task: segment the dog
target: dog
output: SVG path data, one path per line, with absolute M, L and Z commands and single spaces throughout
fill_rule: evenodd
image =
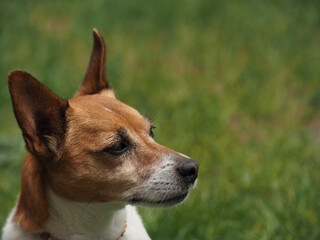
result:
M 9 73 L 8 81 L 14 112 L 25 142 L 27 151 L 24 159 L 21 176 L 21 191 L 17 202 L 10 214 L 3 229 L 2 240 L 107 240 L 150 239 L 136 210 L 135 205 L 143 205 L 153 207 L 168 207 L 182 202 L 187 196 L 190 189 L 195 186 L 198 174 L 199 163 L 185 155 L 174 151 L 155 142 L 153 131 L 154 125 L 151 120 L 143 116 L 136 110 L 118 100 L 106 79 L 105 68 L 105 58 L 106 52 L 104 40 L 97 30 L 93 29 L 94 42 L 90 61 L 82 84 L 72 99 L 62 100 L 27 72 L 16 70 Z

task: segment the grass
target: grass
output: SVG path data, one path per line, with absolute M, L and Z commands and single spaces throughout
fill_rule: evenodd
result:
M 147 229 L 153 239 L 273 239 L 320 239 L 320 81 L 320 8 L 319 1 L 254 1 L 170 0 L 156 1 L 141 0 L 137 1 L 20 1 L 13 0 L 0 2 L 0 135 L 0 226 L 2 226 L 19 192 L 19 177 L 24 151 L 24 144 L 13 114 L 7 86 L 7 73 L 14 68 L 28 71 L 52 89 L 57 94 L 66 98 L 71 97 L 79 85 L 89 59 L 92 41 L 91 31 L 94 26 L 102 33 L 108 46 L 108 78 L 120 99 L 152 117 L 157 127 L 155 134 L 158 142 L 191 156 L 201 164 L 198 186 L 185 203 L 170 209 L 156 209 L 140 208 Z

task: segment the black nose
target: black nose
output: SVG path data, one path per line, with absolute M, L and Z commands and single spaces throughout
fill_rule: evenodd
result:
M 178 171 L 182 177 L 184 177 L 187 181 L 192 182 L 194 182 L 196 179 L 198 175 L 198 173 L 199 163 L 196 161 L 192 159 L 188 161 L 184 161 L 180 163 L 178 167 Z

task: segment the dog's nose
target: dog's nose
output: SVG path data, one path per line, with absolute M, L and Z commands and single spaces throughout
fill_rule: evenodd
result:
M 198 173 L 199 163 L 196 161 L 192 159 L 188 161 L 184 161 L 180 163 L 178 167 L 178 171 L 183 178 L 184 178 L 191 183 L 193 183 L 196 179 L 198 175 Z

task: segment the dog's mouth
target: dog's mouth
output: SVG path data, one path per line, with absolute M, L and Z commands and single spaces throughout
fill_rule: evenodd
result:
M 129 201 L 130 204 L 136 205 L 136 204 L 149 206 L 156 207 L 169 207 L 173 205 L 177 204 L 181 202 L 187 197 L 188 193 L 189 192 L 185 192 L 185 193 L 178 195 L 167 197 L 164 198 L 160 200 L 156 199 L 152 200 L 141 197 L 132 197 Z

